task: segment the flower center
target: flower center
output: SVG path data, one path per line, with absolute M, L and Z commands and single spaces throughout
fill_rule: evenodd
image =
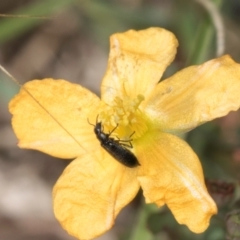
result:
M 139 106 L 144 99 L 144 95 L 138 95 L 136 98 L 132 99 L 126 96 L 122 99 L 116 96 L 111 104 L 105 104 L 104 109 L 99 113 L 99 118 L 104 128 L 104 132 L 111 131 L 116 128 L 112 134 L 113 136 L 117 136 L 120 139 L 124 139 L 128 140 L 131 135 L 131 139 L 136 139 L 142 136 L 146 132 L 148 128 L 145 120 L 144 119 L 144 115 L 139 108 Z

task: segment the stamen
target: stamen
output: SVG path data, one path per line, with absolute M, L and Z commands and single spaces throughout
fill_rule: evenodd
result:
M 122 139 L 127 139 L 135 131 L 133 138 L 138 138 L 147 131 L 148 128 L 143 115 L 139 108 L 140 104 L 144 99 L 144 95 L 138 95 L 136 98 L 132 99 L 130 97 L 126 96 L 122 99 L 116 96 L 112 104 L 106 104 L 103 109 L 99 115 L 101 121 L 104 126 L 104 128 L 110 131 L 118 124 L 118 127 L 114 133 L 118 137 Z

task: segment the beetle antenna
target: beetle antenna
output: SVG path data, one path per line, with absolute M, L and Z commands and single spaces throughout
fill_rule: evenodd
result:
M 88 118 L 87 119 L 88 123 L 93 126 L 95 127 L 95 125 L 91 123 L 90 122 Z

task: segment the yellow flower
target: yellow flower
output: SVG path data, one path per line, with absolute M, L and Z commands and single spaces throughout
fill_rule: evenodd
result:
M 45 79 L 41 81 L 35 80 L 27 83 L 17 96 L 10 102 L 10 110 L 13 115 L 12 124 L 19 141 L 19 146 L 25 148 L 36 149 L 60 158 L 74 158 L 59 178 L 53 190 L 54 208 L 55 215 L 65 229 L 72 235 L 80 239 L 91 239 L 102 234 L 111 228 L 119 211 L 133 199 L 141 186 L 147 203 L 154 203 L 160 207 L 166 204 L 170 209 L 178 222 L 187 225 L 190 230 L 196 233 L 201 233 L 208 227 L 210 217 L 217 212 L 216 206 L 206 189 L 201 165 L 198 158 L 188 144 L 173 134 L 187 131 L 203 123 L 225 115 L 232 110 L 237 110 L 240 105 L 240 66 L 227 56 L 209 61 L 201 65 L 188 67 L 162 82 L 158 83 L 164 71 L 174 58 L 178 43 L 174 35 L 169 31 L 159 28 L 151 28 L 141 31 L 130 31 L 111 35 L 111 47 L 108 65 L 101 87 L 101 99 L 83 87 L 61 80 Z M 102 148 L 94 132 L 94 127 L 88 123 L 95 124 L 97 118 L 102 124 L 104 133 L 108 133 L 117 127 L 110 137 L 127 141 L 131 135 L 133 147 L 131 151 L 137 158 L 140 166 L 129 168 L 117 161 Z

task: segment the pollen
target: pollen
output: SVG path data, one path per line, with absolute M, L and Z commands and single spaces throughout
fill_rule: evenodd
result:
M 145 119 L 144 114 L 141 112 L 140 107 L 141 102 L 144 100 L 144 96 L 139 94 L 136 98 L 133 99 L 127 96 L 126 95 L 123 99 L 119 97 L 115 97 L 112 102 L 105 105 L 103 109 L 99 115 L 99 119 L 100 119 L 105 129 L 109 131 L 118 126 L 114 132 L 118 138 L 123 139 L 128 139 L 131 134 L 133 139 L 140 138 L 148 129 Z

